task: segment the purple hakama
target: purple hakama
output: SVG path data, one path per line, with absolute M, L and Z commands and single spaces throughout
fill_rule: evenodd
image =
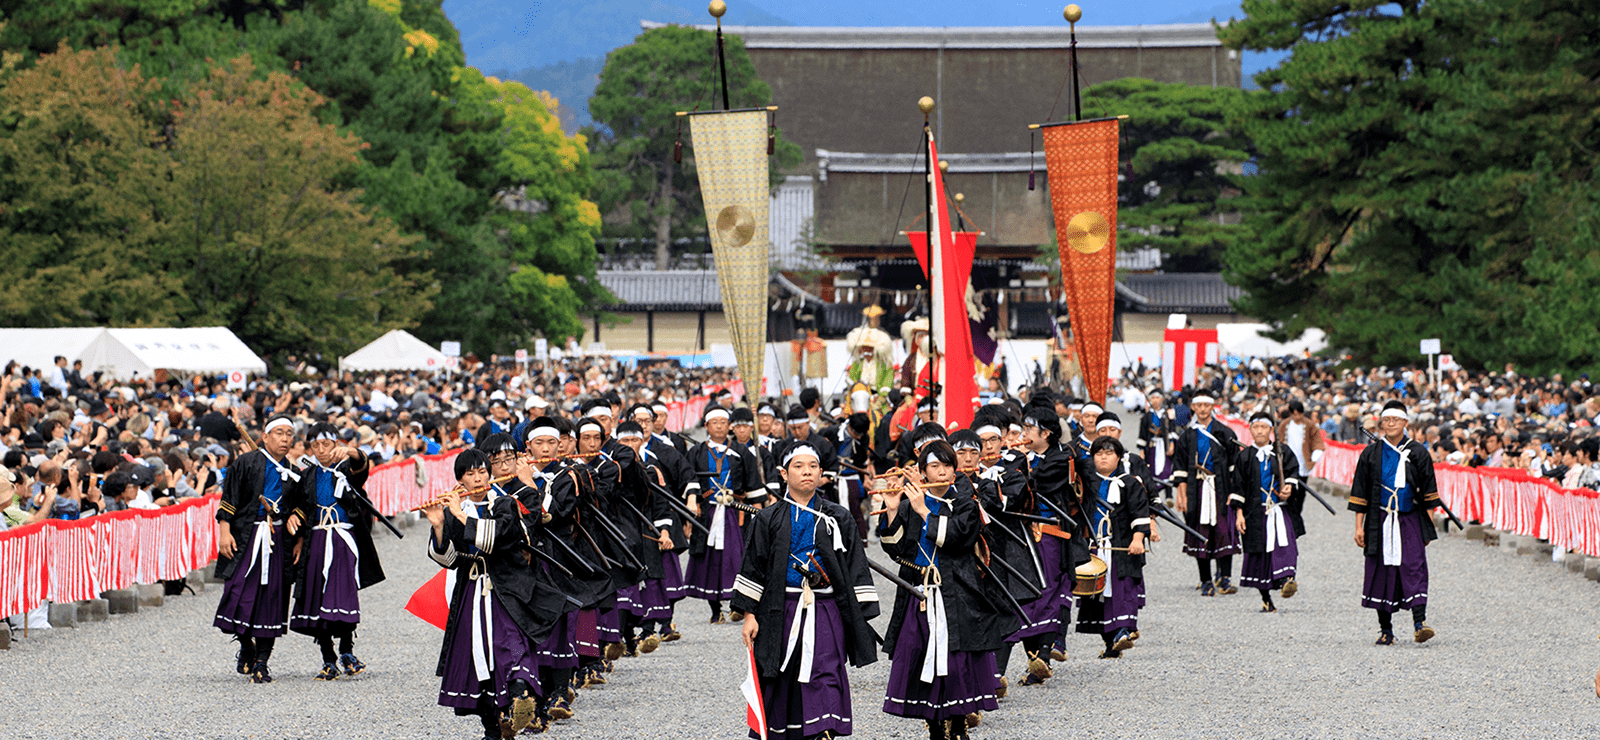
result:
M 921 681 L 922 666 L 930 640 L 930 630 L 926 612 L 912 606 L 907 610 L 892 656 L 891 672 L 887 684 L 884 712 L 892 715 L 928 720 L 939 720 L 997 708 L 996 691 L 998 687 L 995 655 L 993 651 L 973 652 L 951 651 L 948 657 L 948 675 L 934 677 L 931 683 Z
M 1208 558 L 1229 557 L 1242 552 L 1232 510 L 1224 504 L 1218 504 L 1217 525 L 1193 524 L 1193 529 L 1206 536 L 1205 540 L 1197 540 L 1193 535 L 1185 533 L 1184 553 L 1197 558 Z
M 1143 579 L 1118 576 L 1113 558 L 1108 564 L 1107 583 L 1111 591 L 1111 596 L 1080 597 L 1076 632 L 1087 634 L 1112 634 L 1122 629 L 1137 630 L 1137 616 L 1143 600 Z
M 1044 581 L 1048 586 L 1039 597 L 1021 604 L 1023 613 L 1028 621 L 1018 630 L 1005 638 L 1005 642 L 1015 643 L 1030 637 L 1056 634 L 1062 632 L 1062 620 L 1070 613 L 1073 597 L 1072 592 L 1074 581 L 1072 574 L 1059 567 L 1067 541 L 1046 533 L 1038 542 L 1039 559 Z
M 738 522 L 739 512 L 729 508 L 724 515 L 724 549 L 716 550 L 708 542 L 704 551 L 690 556 L 686 585 L 687 595 L 709 601 L 731 600 L 734 592 L 733 585 L 743 559 L 744 545 L 743 534 Z
M 549 637 L 536 648 L 534 655 L 535 664 L 541 668 L 557 670 L 562 669 L 576 669 L 580 663 L 576 645 L 576 612 L 566 612 L 559 617 Z
M 1384 566 L 1382 556 L 1366 557 L 1362 607 L 1391 612 L 1403 609 L 1407 610 L 1426 605 L 1428 593 L 1428 569 L 1420 516 L 1414 513 L 1399 515 L 1399 529 L 1401 544 L 1401 566 Z M 1369 516 L 1392 516 L 1386 509 L 1375 509 Z
M 598 621 L 598 611 L 594 609 L 583 609 L 576 612 L 575 620 L 576 628 L 574 643 L 580 656 L 587 657 L 601 657 Z
M 237 566 L 226 582 L 213 624 L 224 633 L 252 637 L 279 637 L 287 632 L 290 588 L 284 527 L 283 523 L 275 523 L 267 536 L 271 551 L 264 557 L 255 555 L 262 528 L 255 528 L 249 541 L 239 544 L 234 556 Z M 265 584 L 261 583 L 263 570 L 269 575 Z
M 767 740 L 799 740 L 830 731 L 838 735 L 850 735 L 852 731 L 852 710 L 846 664 L 845 634 L 841 614 L 833 599 L 818 597 L 815 602 L 816 628 L 811 677 L 808 683 L 799 683 L 800 645 L 796 648 L 782 677 L 762 677 L 760 686 L 768 725 Z M 790 593 L 786 602 L 782 634 L 787 635 L 793 625 L 799 606 L 799 594 Z M 750 730 L 749 737 L 760 740 L 758 733 Z
M 496 598 L 490 597 L 488 614 L 474 613 L 477 583 L 469 583 L 463 597 L 454 637 L 441 679 L 438 705 L 456 708 L 458 714 L 475 713 L 481 698 L 498 708 L 508 707 L 514 697 L 509 694 L 509 683 L 520 678 L 536 693 L 540 691 L 534 648 Z M 489 647 L 489 679 L 482 682 L 478 680 L 475 666 L 473 637 L 475 625 L 481 630 L 482 639 Z M 483 620 L 478 626 L 473 624 L 474 618 Z
M 332 629 L 336 623 L 355 624 L 360 622 L 359 589 L 356 551 L 333 530 L 314 529 L 310 538 L 305 587 L 290 619 L 291 629 L 302 634 L 318 635 Z M 331 562 L 324 577 L 323 564 L 330 548 L 332 552 Z
M 1298 551 L 1294 531 L 1291 526 L 1288 530 L 1288 543 L 1279 545 L 1274 551 L 1259 553 L 1245 553 L 1241 570 L 1239 585 L 1244 588 L 1271 589 L 1275 581 L 1295 577 Z
M 683 580 L 676 553 L 662 552 L 664 578 L 648 580 L 635 589 L 630 599 L 629 611 L 642 621 L 670 621 L 673 611 L 673 603 L 682 598 Z M 619 606 L 622 600 L 619 593 Z M 680 592 L 674 596 L 674 590 Z

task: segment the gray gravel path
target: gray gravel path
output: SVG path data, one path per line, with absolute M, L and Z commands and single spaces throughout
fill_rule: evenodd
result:
M 1594 584 L 1536 557 L 1517 557 L 1453 535 L 1431 546 L 1433 623 L 1440 635 L 1427 645 L 1373 646 L 1375 618 L 1359 607 L 1360 557 L 1349 538 L 1354 519 L 1346 512 L 1335 519 L 1313 504 L 1307 511 L 1311 532 L 1302 543 L 1302 591 L 1272 615 L 1258 614 L 1254 593 L 1203 599 L 1194 589 L 1193 563 L 1170 541 L 1159 546 L 1147 571 L 1149 597 L 1139 647 L 1118 661 L 1097 661 L 1098 638 L 1070 635 L 1070 659 L 1046 686 L 1013 690 L 974 737 L 1329 738 L 1559 738 L 1600 737 L 1600 705 L 1590 683 L 1600 659 Z M 170 598 L 166 606 L 70 630 L 36 632 L 0 656 L 0 738 L 475 738 L 478 723 L 436 706 L 435 662 L 442 633 L 403 611 L 403 604 L 435 567 L 423 556 L 422 528 L 403 541 L 378 536 L 390 580 L 363 592 L 366 615 L 357 650 L 371 668 L 361 677 L 324 684 L 310 679 L 319 668 L 315 647 L 304 637 L 282 639 L 273 663 L 277 683 L 256 687 L 232 672 L 233 645 L 209 625 L 221 588 L 214 584 L 202 595 Z M 622 660 L 608 685 L 581 694 L 574 719 L 558 725 L 548 738 L 742 738 L 742 652 L 735 626 L 708 626 L 704 602 L 685 601 L 677 614 L 685 639 L 646 657 Z M 881 707 L 888 660 L 851 673 L 858 738 L 925 738 L 916 723 L 883 714 Z M 1014 656 L 1009 675 L 1020 674 L 1020 660 Z

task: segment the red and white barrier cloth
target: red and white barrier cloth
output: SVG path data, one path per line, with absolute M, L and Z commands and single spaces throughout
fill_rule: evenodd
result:
M 1600 493 L 1586 489 L 1568 489 L 1520 470 L 1504 468 L 1473 468 L 1436 463 L 1435 470 L 1441 500 L 1463 521 L 1477 521 L 1503 531 L 1547 540 L 1556 547 L 1600 558 Z M 1348 487 L 1352 479 L 1361 447 L 1330 441 L 1316 472 L 1317 476 Z
M 0 616 L 28 613 L 46 600 L 63 603 L 96 598 L 104 591 L 183 578 L 191 571 L 213 562 L 216 556 L 216 514 L 219 495 L 184 500 L 177 505 L 151 510 L 131 510 L 99 515 L 76 521 L 50 520 L 0 533 Z M 406 511 L 456 485 L 453 467 L 456 450 L 446 454 L 422 456 L 377 466 L 368 478 L 367 491 L 375 506 L 387 516 Z M 426 474 L 426 485 L 418 486 L 417 468 L 420 464 Z

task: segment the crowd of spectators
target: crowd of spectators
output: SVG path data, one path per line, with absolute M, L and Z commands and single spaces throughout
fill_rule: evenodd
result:
M 1368 432 L 1376 433 L 1379 412 L 1386 401 L 1399 400 L 1408 405 L 1412 434 L 1430 450 L 1436 463 L 1473 467 L 1516 468 L 1569 488 L 1600 488 L 1600 393 L 1586 374 L 1570 379 L 1560 374 L 1543 377 L 1523 376 L 1510 365 L 1498 372 L 1458 369 L 1437 371 L 1437 378 L 1425 368 L 1352 368 L 1332 359 L 1253 360 L 1231 367 L 1212 365 L 1200 369 L 1196 384 L 1217 396 L 1219 413 L 1245 418 L 1262 406 L 1279 419 L 1294 401 L 1328 439 L 1354 445 L 1366 445 Z M 1125 404 L 1142 407 L 1151 390 L 1160 387 L 1159 369 L 1134 368 L 1118 381 L 1118 395 Z M 1187 422 L 1180 392 L 1165 399 L 1179 424 Z
M 250 444 L 241 439 L 274 414 L 288 414 L 302 429 L 325 419 L 340 428 L 342 441 L 379 463 L 459 448 L 492 431 L 509 431 L 520 420 L 549 413 L 575 415 L 583 399 L 606 394 L 620 403 L 664 404 L 713 391 L 734 377 L 730 368 L 641 367 L 601 355 L 521 364 L 497 357 L 483 363 L 468 358 L 460 372 L 441 373 L 318 374 L 301 364 L 287 377 L 256 380 L 241 389 L 228 389 L 223 378 L 203 376 L 117 380 L 58 358 L 52 368 L 32 368 L 9 362 L 0 378 L 0 530 L 48 519 L 73 519 L 132 508 L 155 508 L 219 490 L 229 461 Z M 303 440 L 297 440 L 291 459 L 303 454 Z

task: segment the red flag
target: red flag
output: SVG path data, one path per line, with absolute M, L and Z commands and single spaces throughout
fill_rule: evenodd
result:
M 414 593 L 404 608 L 416 616 L 442 630 L 446 628 L 448 620 L 450 594 L 453 589 L 454 571 L 441 568 L 436 574 Z
M 973 232 L 952 232 L 941 173 L 935 164 L 932 176 L 932 199 L 929 212 L 930 232 L 908 232 L 907 235 L 926 275 L 928 271 L 931 232 L 931 250 L 938 256 L 931 294 L 938 297 L 938 315 L 932 319 L 933 342 L 941 360 L 931 366 L 942 392 L 935 421 L 949 429 L 952 423 L 966 428 L 972 422 L 978 390 L 974 377 L 975 372 L 971 328 L 966 308 L 966 297 L 978 234 Z M 929 162 L 938 163 L 936 143 L 928 136 Z
M 752 650 L 747 649 L 748 661 L 748 674 L 742 685 L 741 689 L 747 701 L 747 726 L 761 738 L 766 738 L 768 733 L 763 698 L 760 691 L 759 672 Z

